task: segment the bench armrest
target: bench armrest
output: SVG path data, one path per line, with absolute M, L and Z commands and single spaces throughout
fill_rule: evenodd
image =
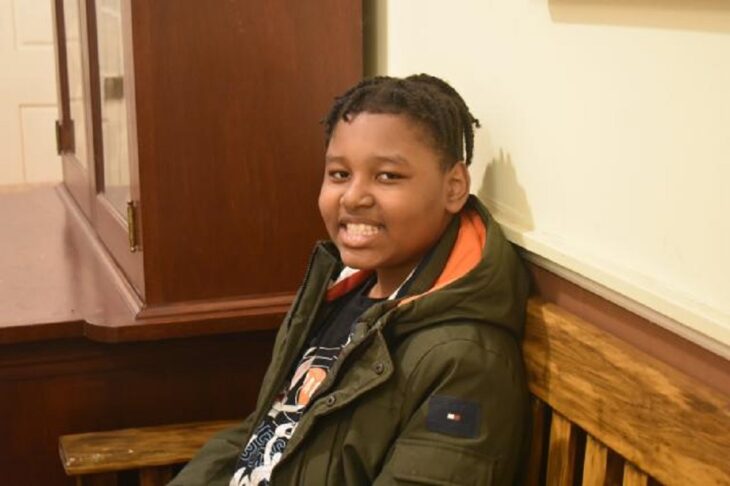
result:
M 97 474 L 179 464 L 188 462 L 210 437 L 216 433 L 241 422 L 239 421 L 228 421 L 201 422 L 100 432 L 69 435 L 62 436 L 59 441 L 59 451 L 66 474 L 70 476 Z

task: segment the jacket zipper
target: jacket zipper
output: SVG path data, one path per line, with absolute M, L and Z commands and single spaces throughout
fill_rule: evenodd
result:
M 375 325 L 358 341 L 354 341 L 345 349 L 340 357 L 339 357 L 322 383 L 311 398 L 310 402 L 313 406 L 318 398 L 329 391 L 340 370 L 354 351 L 365 346 L 373 340 L 374 336 L 377 331 Z M 271 479 L 273 484 L 274 475 L 280 467 L 288 458 L 292 456 L 294 451 L 303 439 L 300 439 L 294 448 L 288 447 L 292 440 L 299 435 L 301 435 L 301 428 L 297 427 L 284 450 L 284 453 L 272 471 Z
M 289 371 L 297 358 L 297 354 L 293 354 L 281 369 L 288 371 L 284 372 L 280 372 L 280 376 L 268 396 L 261 409 L 256 416 L 248 435 L 240 446 L 245 449 L 257 427 L 265 415 L 270 411 L 272 403 L 283 386 L 289 374 Z M 326 251 L 318 245 L 310 257 L 305 272 L 305 274 L 301 288 L 306 289 L 308 285 L 314 262 L 318 251 Z M 292 310 L 288 322 L 282 323 L 289 326 L 293 317 L 295 316 L 303 295 L 303 292 L 292 305 Z M 328 287 L 323 284 L 323 288 L 318 291 L 318 302 L 320 302 L 324 293 Z M 305 327 L 309 328 L 310 323 L 316 316 L 314 312 L 313 315 L 309 316 Z M 325 284 L 330 280 L 324 279 Z M 288 336 L 284 336 L 284 339 L 288 340 Z M 286 345 L 283 350 L 286 351 Z

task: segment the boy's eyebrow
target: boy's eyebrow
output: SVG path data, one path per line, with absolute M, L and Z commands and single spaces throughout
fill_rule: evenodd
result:
M 398 154 L 394 154 L 390 155 L 379 155 L 372 157 L 377 161 L 394 163 L 398 164 L 402 164 L 404 165 L 408 163 L 408 160 L 404 157 Z
M 346 160 L 346 157 L 333 155 L 326 154 L 325 157 L 325 162 L 329 163 L 330 162 L 342 162 Z
M 384 162 L 400 164 L 406 165 L 409 161 L 404 157 L 398 154 L 394 154 L 392 155 L 376 155 L 370 158 L 372 160 L 380 162 Z M 343 162 L 347 161 L 347 157 L 343 156 L 333 155 L 326 154 L 325 157 L 325 163 L 332 163 Z

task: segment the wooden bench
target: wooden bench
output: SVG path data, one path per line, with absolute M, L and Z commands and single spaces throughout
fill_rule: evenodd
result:
M 532 399 L 533 437 L 527 469 L 527 485 L 583 485 L 730 485 L 730 398 L 693 380 L 609 334 L 551 304 L 532 298 L 529 304 L 524 353 Z M 67 474 L 77 477 L 77 484 L 116 484 L 121 471 L 136 471 L 141 486 L 164 484 L 172 477 L 175 468 L 185 463 L 210 436 L 236 422 L 211 422 L 63 436 L 60 440 L 60 453 Z

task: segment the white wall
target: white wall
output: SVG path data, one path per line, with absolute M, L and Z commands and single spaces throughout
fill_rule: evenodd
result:
M 730 347 L 730 2 L 710 0 L 694 3 L 671 0 L 606 1 L 572 0 L 381 0 L 376 2 L 380 21 L 376 70 L 396 76 L 425 71 L 446 78 L 460 91 L 484 127 L 478 131 L 472 190 L 488 203 L 513 240 L 525 248 L 636 301 L 669 322 L 680 323 L 679 332 L 726 356 Z

